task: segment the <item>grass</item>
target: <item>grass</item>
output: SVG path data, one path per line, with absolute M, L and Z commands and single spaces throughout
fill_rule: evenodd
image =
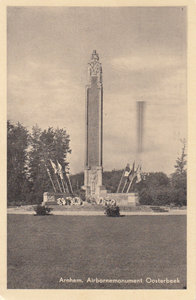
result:
M 8 215 L 8 289 L 15 289 L 100 289 L 171 289 L 182 289 L 186 284 L 186 216 L 130 216 L 119 218 L 108 218 L 104 216 L 44 216 L 18 215 Z M 105 279 L 143 279 L 143 283 L 98 283 L 86 282 L 88 278 L 97 278 Z M 149 284 L 145 282 L 146 277 L 165 279 L 172 279 L 179 278 L 180 283 L 172 284 Z M 58 282 L 62 278 L 82 279 L 83 283 Z

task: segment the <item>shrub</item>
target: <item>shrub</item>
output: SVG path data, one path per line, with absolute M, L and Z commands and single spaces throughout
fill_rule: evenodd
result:
M 52 208 L 46 206 L 38 205 L 35 207 L 34 208 L 35 213 L 36 211 L 36 215 L 42 215 L 40 216 L 46 215 L 50 215 L 50 213 L 52 210 Z
M 185 189 L 182 188 L 184 187 L 176 189 L 175 189 L 171 191 L 171 203 L 172 203 L 176 206 L 186 206 L 187 202 L 187 197 Z
M 105 209 L 105 214 L 109 217 L 119 217 L 120 215 L 120 210 L 119 206 L 113 205 L 107 205 Z
M 151 187 L 144 189 L 139 192 L 140 204 L 145 205 L 169 205 L 171 202 L 171 193 L 172 191 L 170 187 L 168 186 L 159 186 L 155 187 Z
M 142 189 L 139 193 L 140 204 L 143 205 L 169 205 L 172 203 L 176 205 L 174 206 L 181 206 L 186 205 L 186 189 L 182 186 L 183 187 L 166 186 L 160 186 L 158 187 L 152 187 L 144 189 Z

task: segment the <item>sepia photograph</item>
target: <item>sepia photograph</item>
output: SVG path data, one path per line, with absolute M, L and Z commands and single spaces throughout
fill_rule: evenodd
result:
M 188 120 L 187 87 L 187 35 L 188 23 L 186 6 L 71 6 L 16 6 L 7 6 L 6 12 L 7 74 L 7 125 L 6 129 L 7 149 L 7 289 L 104 290 L 187 290 L 187 201 Z

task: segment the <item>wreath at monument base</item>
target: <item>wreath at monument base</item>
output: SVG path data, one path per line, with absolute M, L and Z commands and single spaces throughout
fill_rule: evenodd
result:
M 57 204 L 60 205 L 70 205 L 68 206 L 77 205 L 75 206 L 83 205 L 83 201 L 78 197 L 66 197 L 65 199 L 63 198 L 58 198 L 57 200 Z

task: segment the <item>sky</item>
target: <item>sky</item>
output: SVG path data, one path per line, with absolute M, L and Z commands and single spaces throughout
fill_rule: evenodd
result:
M 186 8 L 182 7 L 8 7 L 7 14 L 7 63 L 8 67 L 7 78 L 7 113 L 8 119 L 14 122 L 20 122 L 30 130 L 36 124 L 44 130 L 50 126 L 57 128 L 65 128 L 70 136 L 70 147 L 73 151 L 68 157 L 72 174 L 82 171 L 84 167 L 85 137 L 85 86 L 87 82 L 87 66 L 94 48 L 98 52 L 103 71 L 103 164 L 104 170 L 122 169 L 128 164 L 138 159 L 137 150 L 137 116 L 136 101 L 145 101 L 143 144 L 143 150 L 140 157 L 143 170 L 149 172 L 161 171 L 170 174 L 174 171 L 175 162 L 182 149 L 181 139 L 187 138 L 187 111 L 186 58 L 187 47 L 186 38 Z

